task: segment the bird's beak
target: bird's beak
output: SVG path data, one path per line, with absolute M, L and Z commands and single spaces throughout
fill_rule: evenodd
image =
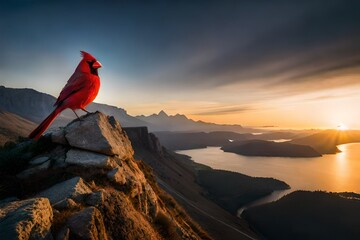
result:
M 96 69 L 103 67 L 102 66 L 100 62 L 98 61 L 96 61 L 96 62 L 92 64 L 92 67 Z

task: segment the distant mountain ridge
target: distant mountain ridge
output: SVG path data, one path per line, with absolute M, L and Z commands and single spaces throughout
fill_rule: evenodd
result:
M 312 157 L 319 157 L 323 156 L 311 147 L 306 145 L 293 144 L 288 142 L 276 142 L 260 140 L 251 140 L 249 141 L 238 141 L 230 142 L 226 145 L 221 148 L 223 151 L 236 153 L 241 155 L 250 156 L 278 157 L 297 157 L 301 158 Z
M 168 115 L 165 111 L 161 110 L 158 114 L 154 114 L 147 116 L 141 115 L 136 117 L 136 118 L 149 123 L 152 124 L 152 131 L 164 131 L 164 127 L 168 131 L 202 131 L 206 132 L 217 131 L 224 131 L 243 132 L 247 130 L 240 125 L 233 125 L 221 124 L 209 123 L 201 121 L 195 121 L 186 117 L 185 115 L 180 114 L 172 115 Z
M 0 110 L 10 112 L 36 123 L 39 123 L 53 111 L 56 98 L 48 94 L 42 93 L 35 90 L 26 88 L 22 89 L 7 88 L 3 86 L 0 86 Z M 141 126 L 148 126 L 149 124 L 127 114 L 127 113 L 124 109 L 104 104 L 92 103 L 87 108 L 90 112 L 94 112 L 98 110 L 108 115 L 114 116 L 116 118 L 121 121 L 121 124 L 126 127 Z M 53 127 L 56 126 L 64 125 L 76 118 L 75 114 L 70 110 L 66 110 L 54 121 Z M 82 111 L 77 111 L 79 116 L 86 114 Z
M 177 114 L 173 116 L 167 115 L 164 111 L 148 116 L 141 115 L 141 116 L 134 117 L 128 114 L 124 109 L 105 104 L 93 103 L 86 108 L 91 112 L 100 111 L 105 114 L 114 116 L 118 120 L 120 121 L 123 127 L 135 127 L 144 126 L 148 127 L 150 132 L 159 131 L 203 131 L 207 132 L 214 131 L 226 131 L 243 132 L 247 130 L 239 125 L 223 125 L 192 120 L 187 118 L 185 115 Z M 33 89 L 25 88 L 9 88 L 4 86 L 0 86 L 0 110 L 15 114 L 23 118 L 38 124 L 44 119 L 53 111 L 56 98 L 48 94 L 37 91 Z M 61 114 L 52 124 L 52 128 L 65 125 L 77 117 L 75 115 L 71 110 L 64 110 Z M 78 115 L 84 115 L 85 113 L 81 111 L 77 111 Z

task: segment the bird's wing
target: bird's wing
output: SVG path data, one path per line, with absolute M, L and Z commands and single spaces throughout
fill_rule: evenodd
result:
M 56 106 L 60 105 L 63 101 L 76 92 L 77 92 L 81 89 L 86 86 L 87 80 L 88 79 L 84 78 L 82 73 L 77 73 L 75 72 L 70 78 L 67 83 L 62 90 L 57 100 L 54 105 L 55 106 Z

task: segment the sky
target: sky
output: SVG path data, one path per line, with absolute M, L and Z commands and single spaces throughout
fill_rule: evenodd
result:
M 85 50 L 94 55 L 104 65 L 99 71 L 101 82 L 100 93 L 95 101 L 125 108 L 130 115 L 147 115 L 164 110 L 169 114 L 182 113 L 193 119 L 219 123 L 240 124 L 247 126 L 274 126 L 282 128 L 335 128 L 341 124 L 353 129 L 360 129 L 360 1 L 226 1 L 80 1 L 13 0 L 0 2 L 0 85 L 18 88 L 31 88 L 57 96 L 80 61 L 80 50 Z

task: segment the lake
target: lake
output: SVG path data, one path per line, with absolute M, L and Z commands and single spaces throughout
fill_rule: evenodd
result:
M 218 147 L 209 147 L 201 149 L 185 150 L 177 151 L 177 153 L 190 156 L 195 162 L 207 165 L 215 169 L 227 170 L 242 173 L 250 176 L 263 177 L 272 177 L 284 181 L 291 186 L 291 190 L 320 190 L 336 192 L 341 192 L 348 191 L 360 193 L 360 143 L 351 143 L 337 146 L 343 152 L 335 154 L 323 155 L 322 157 L 310 158 L 296 158 L 274 157 L 254 157 L 244 156 L 233 153 L 224 152 Z

